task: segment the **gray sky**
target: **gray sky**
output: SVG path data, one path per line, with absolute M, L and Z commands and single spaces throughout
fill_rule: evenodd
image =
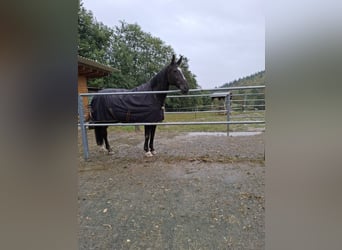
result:
M 93 12 L 95 18 L 109 27 L 113 27 L 119 24 L 120 19 L 132 24 L 137 23 L 143 31 L 159 38 L 174 49 L 177 55 L 185 55 L 189 60 L 189 66 L 192 73 L 196 75 L 197 83 L 204 89 L 218 87 L 223 84 L 265 69 L 265 9 L 263 0 L 213 0 L 207 1 L 189 0 L 83 0 L 84 7 Z

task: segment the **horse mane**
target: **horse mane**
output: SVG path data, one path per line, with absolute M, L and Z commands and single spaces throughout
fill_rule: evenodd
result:
M 158 91 L 169 90 L 169 85 L 167 77 L 167 70 L 168 66 L 167 66 L 163 68 L 163 69 L 150 79 L 148 83 L 149 83 L 152 89 L 152 91 Z M 164 106 L 166 97 L 168 95 L 165 93 L 161 94 L 155 94 L 156 98 L 158 99 L 161 106 Z
M 156 91 L 167 90 L 169 89 L 169 84 L 166 76 L 167 70 L 167 66 L 166 66 L 149 80 L 149 82 L 151 85 L 152 90 Z

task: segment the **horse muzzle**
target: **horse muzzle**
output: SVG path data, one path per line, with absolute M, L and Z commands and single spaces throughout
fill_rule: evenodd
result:
M 188 89 L 184 90 L 181 90 L 181 93 L 184 94 L 188 94 Z
M 189 87 L 186 85 L 180 85 L 180 88 L 178 89 L 180 89 L 182 94 L 188 94 L 189 90 Z

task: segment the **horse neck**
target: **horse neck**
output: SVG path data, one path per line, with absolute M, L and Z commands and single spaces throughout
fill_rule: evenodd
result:
M 152 91 L 165 91 L 169 90 L 169 85 L 166 72 L 166 68 L 165 68 L 161 71 L 150 80 Z M 164 105 L 167 94 L 166 93 L 163 93 L 159 94 L 155 94 L 155 95 L 159 101 L 162 106 Z

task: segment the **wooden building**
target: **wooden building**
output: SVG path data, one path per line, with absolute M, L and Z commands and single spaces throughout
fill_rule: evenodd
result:
M 231 98 L 232 96 L 230 92 L 215 92 L 210 95 L 211 99 L 211 103 L 213 111 L 214 110 L 226 110 L 226 98 L 229 94 L 231 100 Z
M 87 83 L 88 79 L 91 79 L 104 77 L 109 75 L 113 73 L 113 72 L 117 72 L 120 71 L 107 65 L 102 64 L 90 59 L 80 56 L 78 56 L 78 93 L 88 93 L 88 87 Z M 84 114 L 87 115 L 88 111 L 88 99 L 87 97 L 83 97 L 82 102 L 83 100 Z

